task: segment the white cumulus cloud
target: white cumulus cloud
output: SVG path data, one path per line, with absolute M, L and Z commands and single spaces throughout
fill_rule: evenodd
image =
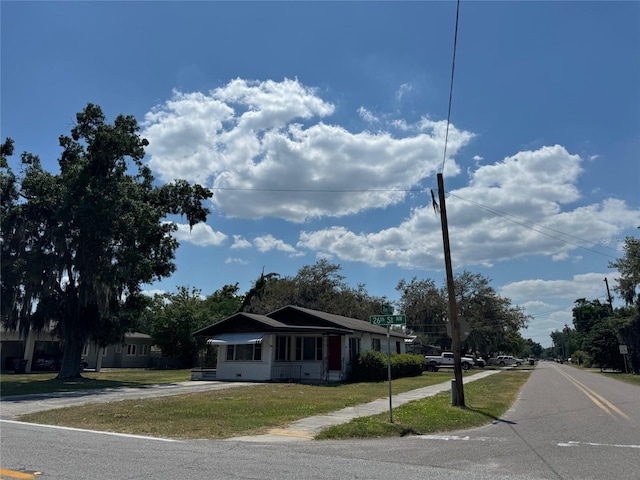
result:
M 230 248 L 235 249 L 242 249 L 249 248 L 252 246 L 251 242 L 250 242 L 240 235 L 233 235 L 233 239 L 234 241 Z
M 292 246 L 286 243 L 282 240 L 276 238 L 270 234 L 254 238 L 254 243 L 258 250 L 263 253 L 268 251 L 275 250 L 287 253 L 293 256 L 299 256 L 304 254 L 299 252 Z
M 365 131 L 355 132 L 322 121 L 334 113 L 335 106 L 321 98 L 316 90 L 294 80 L 260 82 L 237 79 L 207 93 L 189 93 L 175 92 L 172 98 L 146 114 L 143 134 L 150 142 L 147 151 L 151 168 L 165 181 L 181 178 L 201 183 L 215 191 L 212 201 L 222 215 L 252 219 L 271 217 L 297 222 L 320 217 L 339 217 L 397 204 L 405 199 L 407 190 L 420 185 L 421 180 L 432 177 L 441 165 L 446 125 L 446 121 L 433 121 L 425 117 L 414 123 L 400 122 L 404 129 L 399 137 L 384 131 L 374 134 Z M 473 135 L 450 126 L 446 174 L 453 175 L 461 171 L 454 160 L 456 152 L 470 141 Z
M 583 249 L 589 249 L 600 243 L 602 238 L 612 237 L 623 230 L 640 224 L 640 211 L 617 199 L 606 199 L 599 203 L 580 206 L 566 207 L 580 198 L 577 182 L 581 169 L 579 156 L 568 153 L 564 147 L 556 145 L 532 151 L 524 151 L 491 165 L 480 166 L 473 172 L 468 186 L 448 191 L 447 206 L 451 246 L 458 266 L 482 265 L 489 266 L 501 261 L 533 255 L 549 256 L 557 260 L 574 258 Z M 408 268 L 439 269 L 442 265 L 442 242 L 439 216 L 435 215 L 428 196 L 425 192 L 424 206 L 413 209 L 409 217 L 397 226 L 374 232 L 354 232 L 344 227 L 332 227 L 315 231 L 302 231 L 297 247 L 318 251 L 346 260 L 359 261 L 378 266 L 393 264 Z
M 178 230 L 171 234 L 179 241 L 183 241 L 191 243 L 198 246 L 218 246 L 224 243 L 228 236 L 223 233 L 214 231 L 209 225 L 203 223 L 199 223 L 190 228 L 189 224 L 177 224 Z

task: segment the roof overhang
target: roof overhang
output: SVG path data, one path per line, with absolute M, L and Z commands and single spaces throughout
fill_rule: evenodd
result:
M 212 338 L 207 340 L 207 344 L 211 345 L 230 344 L 238 345 L 243 344 L 257 344 L 261 343 L 265 333 L 228 333 L 217 335 Z

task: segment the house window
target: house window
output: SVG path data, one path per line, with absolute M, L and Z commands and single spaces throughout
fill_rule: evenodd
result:
M 81 355 L 84 356 L 88 356 L 89 352 L 89 344 L 85 344 L 83 347 Z
M 303 338 L 299 337 L 298 337 L 294 340 L 296 340 L 296 347 L 295 360 L 298 361 L 302 360 L 302 352 L 303 348 L 302 346 L 303 342 Z
M 116 353 L 122 353 L 122 346 L 123 345 L 120 344 L 116 345 Z
M 379 338 L 373 338 L 372 341 L 372 350 L 377 351 L 381 351 L 381 342 Z
M 322 337 L 296 337 L 296 350 L 295 359 L 298 361 L 311 361 L 322 360 Z
M 401 353 L 401 349 L 400 342 L 398 341 L 396 341 L 396 353 L 399 354 Z
M 289 344 L 289 337 L 281 336 L 276 336 L 275 361 L 290 361 Z
M 127 344 L 127 356 L 135 356 L 136 354 L 136 345 L 134 344 Z
M 303 343 L 303 360 L 308 361 L 312 361 L 316 359 L 316 337 L 305 337 Z
M 316 337 L 316 347 L 315 351 L 316 357 L 316 361 L 319 361 L 323 360 L 323 338 L 321 337 Z
M 261 361 L 261 343 L 256 343 L 252 344 L 227 345 L 226 361 Z
M 148 354 L 148 345 L 141 345 L 140 351 L 139 354 L 141 356 L 147 356 Z
M 349 338 L 349 356 L 352 361 L 357 357 L 360 352 L 360 338 L 356 338 L 353 337 Z
M 253 360 L 254 344 L 241 344 L 236 346 L 235 353 L 235 360 L 241 360 L 246 361 Z
M 107 356 L 107 347 L 104 347 L 102 350 L 102 356 L 105 357 Z

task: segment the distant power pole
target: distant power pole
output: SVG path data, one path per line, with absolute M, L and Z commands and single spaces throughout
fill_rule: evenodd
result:
M 608 280 L 605 276 L 604 281 L 606 285 L 608 300 L 612 314 L 614 311 L 612 303 L 612 295 L 611 297 L 608 281 Z
M 454 285 L 448 229 L 448 224 L 446 212 L 444 183 L 443 182 L 443 176 L 440 172 L 437 176 L 439 201 L 442 230 L 446 273 L 447 281 L 448 301 L 449 321 L 451 322 L 452 338 L 452 349 L 454 356 L 454 373 L 456 392 L 456 406 L 465 407 L 465 403 L 461 359 L 460 336 L 460 328 L 457 316 L 457 309 Z

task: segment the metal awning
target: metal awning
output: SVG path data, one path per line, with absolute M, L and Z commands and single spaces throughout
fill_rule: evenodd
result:
M 225 334 L 221 334 L 207 340 L 207 344 L 212 345 L 229 344 L 233 344 L 237 345 L 242 344 L 256 344 L 261 343 L 264 333 L 229 333 Z

